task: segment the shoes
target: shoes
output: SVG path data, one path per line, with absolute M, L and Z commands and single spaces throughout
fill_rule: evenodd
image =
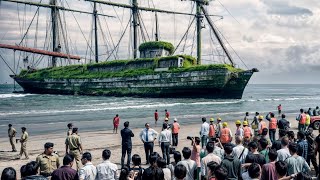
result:
M 12 150 L 12 152 L 17 152 L 17 150 Z

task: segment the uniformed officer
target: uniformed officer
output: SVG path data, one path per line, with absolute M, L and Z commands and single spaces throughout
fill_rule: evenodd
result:
M 9 127 L 8 131 L 8 135 L 10 143 L 12 147 L 12 152 L 17 152 L 15 145 L 15 139 L 16 131 L 12 126 L 12 124 L 9 124 L 8 127 Z
M 72 123 L 68 123 L 67 126 L 68 127 L 67 136 L 70 136 L 72 133 L 73 124 Z
M 75 158 L 76 162 L 77 170 L 79 170 L 81 165 L 81 161 L 80 160 L 81 158 L 80 153 L 82 153 L 82 149 L 83 150 L 80 136 L 78 134 L 78 128 L 76 127 L 75 126 L 72 130 L 72 134 L 66 138 L 65 145 L 66 143 L 66 153 L 67 155 L 69 150 L 69 154 L 73 156 Z
M 22 129 L 22 134 L 20 139 L 21 147 L 19 158 L 20 159 L 23 153 L 25 155 L 26 159 L 29 159 L 27 151 L 27 147 L 26 146 L 28 139 L 28 133 L 26 132 L 26 128 L 24 127 L 20 128 Z
M 60 165 L 59 158 L 57 154 L 53 153 L 53 148 L 54 144 L 50 142 L 46 142 L 44 146 L 45 151 L 36 158 L 36 162 L 39 164 L 40 168 L 40 175 L 47 177 L 51 176 L 52 172 L 57 169 L 58 169 Z

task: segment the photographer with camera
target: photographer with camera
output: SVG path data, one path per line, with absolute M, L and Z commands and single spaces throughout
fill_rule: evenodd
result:
M 199 179 L 199 174 L 201 169 L 200 158 L 200 154 L 201 150 L 200 141 L 201 141 L 199 137 L 192 137 L 188 136 L 187 139 L 191 140 L 191 144 L 193 147 L 191 154 L 191 159 L 195 161 L 197 165 L 197 179 Z

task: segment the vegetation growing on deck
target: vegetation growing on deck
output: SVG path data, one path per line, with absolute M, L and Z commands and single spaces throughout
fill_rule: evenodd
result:
M 140 52 L 143 51 L 147 49 L 158 49 L 156 48 L 162 49 L 162 48 L 166 50 L 171 54 L 174 52 L 174 47 L 171 43 L 162 41 L 152 41 L 143 43 L 139 46 L 139 50 Z

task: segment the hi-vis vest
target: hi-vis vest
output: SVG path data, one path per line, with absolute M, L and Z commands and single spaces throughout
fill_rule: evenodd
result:
M 301 115 L 301 119 L 300 119 L 299 123 L 303 125 L 306 124 L 306 114 L 302 113 Z
M 260 134 L 262 134 L 263 129 L 266 128 L 266 123 L 263 121 L 260 122 L 261 126 L 261 129 L 257 132 Z
M 269 129 L 276 129 L 277 127 L 277 119 L 275 118 L 271 118 L 269 124 Z
M 215 129 L 213 124 L 210 124 L 209 133 L 209 137 L 214 137 L 215 133 Z
M 247 138 L 251 138 L 251 131 L 250 127 L 243 127 L 244 133 L 244 137 Z
M 310 123 L 310 119 L 311 119 L 309 114 L 306 114 L 306 125 L 309 125 Z
M 221 134 L 220 139 L 221 143 L 229 143 L 231 139 L 230 138 L 230 129 L 228 128 L 222 128 L 221 130 Z
M 173 135 L 174 134 L 178 134 L 179 132 L 179 124 L 175 122 L 176 123 L 171 124 L 173 125 L 172 130 Z

